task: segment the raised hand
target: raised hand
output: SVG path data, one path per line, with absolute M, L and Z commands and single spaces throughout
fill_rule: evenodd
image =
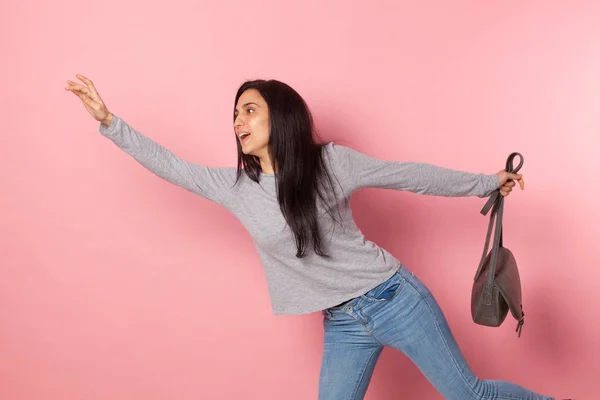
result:
M 112 123 L 113 115 L 107 108 L 104 103 L 91 80 L 81 75 L 77 74 L 75 75 L 85 84 L 83 85 L 67 80 L 69 86 L 64 89 L 70 91 L 79 97 L 87 111 L 98 121 L 108 127 Z

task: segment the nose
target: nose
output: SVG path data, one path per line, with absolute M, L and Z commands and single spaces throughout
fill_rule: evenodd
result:
M 239 115 L 234 118 L 234 128 L 240 126 L 242 126 L 244 122 L 242 117 L 243 116 Z

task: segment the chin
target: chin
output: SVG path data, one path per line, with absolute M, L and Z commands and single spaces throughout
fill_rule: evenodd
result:
M 252 149 L 250 149 L 242 147 L 242 152 L 246 155 L 253 155 L 252 153 Z

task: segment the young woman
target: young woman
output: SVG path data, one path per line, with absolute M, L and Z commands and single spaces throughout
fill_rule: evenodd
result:
M 234 103 L 233 122 L 238 154 L 237 168 L 229 167 L 213 168 L 185 161 L 137 131 L 107 109 L 92 82 L 84 76 L 76 75 L 84 84 L 68 81 L 66 89 L 78 96 L 89 113 L 100 123 L 99 131 L 149 170 L 166 180 L 224 206 L 233 213 L 250 233 L 264 266 L 274 314 L 300 314 L 321 311 L 324 318 L 325 339 L 319 387 L 319 400 L 363 399 L 378 358 L 386 345 L 405 353 L 445 398 L 461 400 L 474 399 L 551 399 L 509 382 L 479 379 L 471 372 L 454 339 L 443 314 L 431 293 L 418 278 L 386 250 L 367 240 L 354 223 L 349 205 L 350 196 L 356 190 L 367 186 L 409 191 L 425 195 L 486 197 L 496 190 L 506 197 L 517 183 L 524 189 L 523 175 L 500 171 L 495 174 L 476 174 L 447 169 L 423 163 L 382 161 L 340 145 L 315 142 L 311 113 L 301 96 L 286 84 L 274 80 L 245 82 L 238 90 Z

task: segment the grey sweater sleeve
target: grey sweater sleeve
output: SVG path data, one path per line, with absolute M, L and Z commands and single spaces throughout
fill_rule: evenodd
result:
M 407 162 L 387 161 L 374 158 L 347 147 L 330 143 L 332 148 L 339 174 L 342 178 L 343 186 L 351 192 L 364 187 L 372 187 L 410 191 L 418 194 L 444 196 L 450 197 L 469 196 L 487 197 L 500 186 L 497 174 L 478 174 L 454 170 L 418 162 Z
M 153 173 L 167 181 L 220 204 L 224 202 L 235 180 L 235 169 L 228 167 L 209 167 L 188 162 L 180 158 L 162 146 L 135 130 L 115 114 L 113 120 L 109 127 L 100 124 L 99 132 L 113 142 L 124 151 Z

